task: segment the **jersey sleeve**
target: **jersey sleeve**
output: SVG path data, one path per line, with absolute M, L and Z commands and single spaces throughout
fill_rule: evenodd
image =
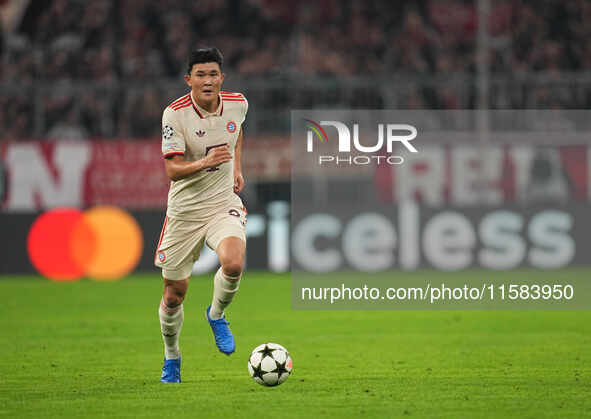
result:
M 185 153 L 186 145 L 182 131 L 174 110 L 166 108 L 163 114 L 162 121 L 162 153 L 165 158 L 177 155 L 184 155 Z

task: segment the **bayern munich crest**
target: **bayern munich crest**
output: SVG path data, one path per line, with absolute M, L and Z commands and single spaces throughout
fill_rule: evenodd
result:
M 230 133 L 234 133 L 236 130 L 236 123 L 233 121 L 229 121 L 226 127 L 228 132 Z
M 166 260 L 166 256 L 164 251 L 160 251 L 158 254 L 158 259 L 159 257 L 160 262 L 164 262 Z

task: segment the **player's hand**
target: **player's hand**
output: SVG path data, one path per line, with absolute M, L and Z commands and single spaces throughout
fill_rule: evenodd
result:
M 232 155 L 229 151 L 229 146 L 227 145 L 216 147 L 211 149 L 211 150 L 203 160 L 204 168 L 211 168 L 216 167 L 223 163 L 230 161 L 232 159 Z
M 243 189 L 245 185 L 245 181 L 242 174 L 240 173 L 234 173 L 234 193 L 239 194 Z

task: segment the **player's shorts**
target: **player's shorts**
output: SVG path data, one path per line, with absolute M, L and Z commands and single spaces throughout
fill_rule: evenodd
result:
M 166 217 L 155 255 L 155 265 L 162 268 L 164 278 L 171 280 L 183 280 L 190 277 L 195 262 L 199 257 L 205 242 L 211 249 L 215 250 L 223 239 L 229 237 L 237 237 L 246 242 L 245 230 L 246 220 L 246 210 L 242 207 L 233 207 L 214 215 L 203 221 L 189 221 Z

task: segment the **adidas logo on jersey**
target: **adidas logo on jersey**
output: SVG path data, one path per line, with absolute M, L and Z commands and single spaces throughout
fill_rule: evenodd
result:
M 199 130 L 195 132 L 198 137 L 203 137 L 206 133 L 206 132 L 202 130 Z

